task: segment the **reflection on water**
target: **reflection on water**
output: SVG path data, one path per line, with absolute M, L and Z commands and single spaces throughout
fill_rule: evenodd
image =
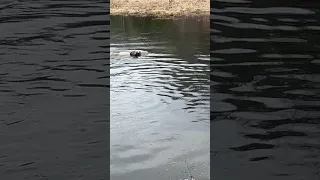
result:
M 180 179 L 188 177 L 188 168 L 198 180 L 209 179 L 209 42 L 209 18 L 172 20 L 157 20 L 149 18 L 123 17 L 116 16 L 111 18 L 111 105 L 111 179 L 130 179 L 134 180 L 147 179 Z M 119 55 L 119 53 L 134 49 L 144 50 L 149 52 L 148 56 L 144 56 L 140 58 L 134 58 Z
M 211 28 L 212 57 L 211 66 L 211 133 L 212 155 L 211 159 L 212 177 L 218 179 L 233 180 L 234 178 L 251 180 L 258 179 L 288 180 L 315 179 L 320 179 L 320 153 L 319 129 L 320 89 L 319 52 L 320 48 L 319 39 L 320 21 L 319 17 L 320 3 L 316 1 L 310 1 L 306 2 L 289 0 L 283 1 L 257 1 L 219 0 L 211 9 Z

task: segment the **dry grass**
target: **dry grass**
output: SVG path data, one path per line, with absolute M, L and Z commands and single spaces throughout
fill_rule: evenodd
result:
M 150 16 L 165 17 L 186 16 L 193 16 L 210 15 L 210 0 L 111 0 L 110 5 L 110 15 L 127 15 Z

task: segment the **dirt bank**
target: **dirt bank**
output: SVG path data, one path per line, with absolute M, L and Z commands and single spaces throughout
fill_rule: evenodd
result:
M 110 15 L 126 15 L 149 16 L 166 17 L 185 16 L 195 16 L 210 15 L 210 0 L 111 0 L 110 5 Z

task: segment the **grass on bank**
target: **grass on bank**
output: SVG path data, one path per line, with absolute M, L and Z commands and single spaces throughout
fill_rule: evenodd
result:
M 110 15 L 125 15 L 148 16 L 165 17 L 186 16 L 195 16 L 210 15 L 210 0 L 111 0 L 110 5 Z

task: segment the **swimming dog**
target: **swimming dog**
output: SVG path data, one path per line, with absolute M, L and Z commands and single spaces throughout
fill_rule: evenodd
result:
M 130 57 L 131 56 L 136 58 L 141 56 L 141 51 L 134 50 L 136 51 L 131 51 L 130 53 Z

